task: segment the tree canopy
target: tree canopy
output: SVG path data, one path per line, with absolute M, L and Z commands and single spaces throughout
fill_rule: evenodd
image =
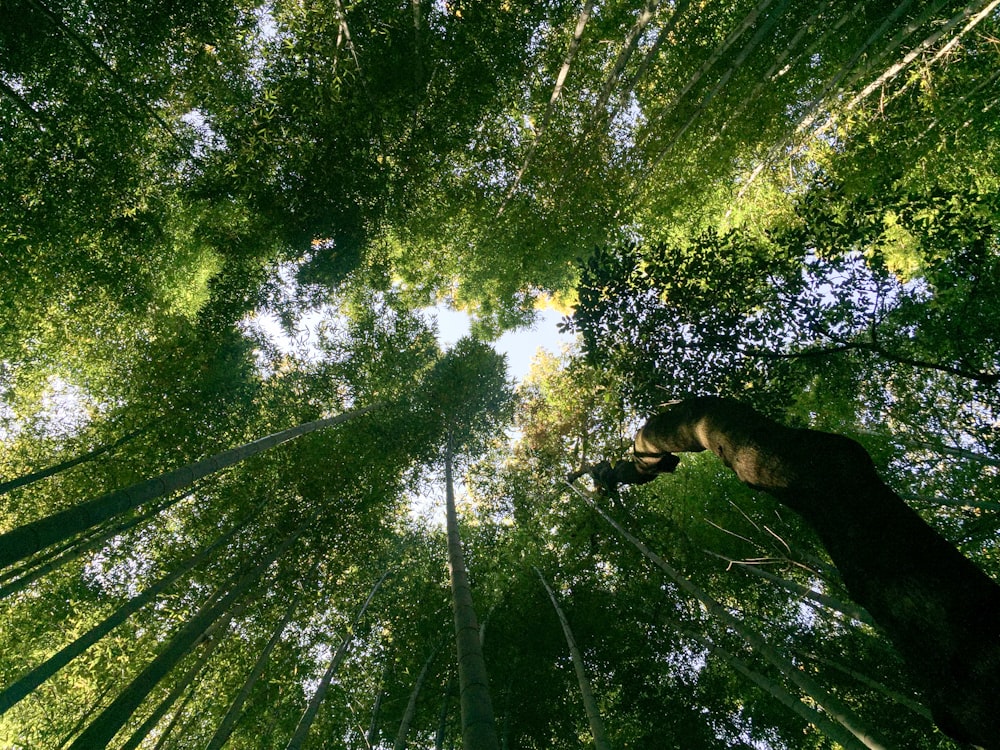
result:
M 625 457 L 637 425 L 664 403 L 706 394 L 736 398 L 787 424 L 841 433 L 861 442 L 894 492 L 986 575 L 1000 579 L 1000 118 L 1000 13 L 997 2 L 788 0 L 594 2 L 311 0 L 0 0 L 0 545 L 0 746 L 101 748 L 454 747 L 462 734 L 443 511 L 453 455 L 464 556 L 500 745 L 506 748 L 620 747 L 709 748 L 960 747 L 932 718 L 920 686 L 871 614 L 852 600 L 822 540 L 792 511 L 739 483 L 708 455 L 685 456 L 672 476 L 606 495 L 564 480 L 592 463 Z M 578 347 L 541 356 L 516 389 L 493 342 L 550 302 L 561 308 Z M 473 315 L 473 335 L 445 348 L 428 308 L 444 305 Z

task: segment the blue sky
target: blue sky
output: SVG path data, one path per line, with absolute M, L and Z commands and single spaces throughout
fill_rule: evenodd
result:
M 494 345 L 497 350 L 507 356 L 509 374 L 520 383 L 529 371 L 531 362 L 540 348 L 554 354 L 559 354 L 563 346 L 573 343 L 575 337 L 558 332 L 558 323 L 564 317 L 562 313 L 552 309 L 542 309 L 537 312 L 537 319 L 533 326 L 504 334 Z M 470 318 L 466 313 L 441 307 L 437 307 L 426 311 L 437 320 L 439 329 L 439 339 L 443 348 L 449 347 L 470 331 Z
M 574 343 L 574 337 L 558 332 L 558 324 L 563 317 L 562 313 L 550 308 L 538 310 L 536 320 L 532 326 L 506 333 L 492 344 L 496 349 L 507 356 L 509 376 L 519 382 L 524 379 L 538 350 L 543 349 L 553 354 L 559 354 L 564 346 Z M 298 332 L 293 341 L 281 328 L 276 316 L 269 313 L 258 314 L 243 323 L 262 329 L 272 341 L 285 351 L 296 351 L 299 356 L 308 356 L 317 325 L 328 311 L 313 311 L 298 322 Z M 449 348 L 471 330 L 469 314 L 442 306 L 424 309 L 424 314 L 437 321 L 439 342 L 443 349 Z

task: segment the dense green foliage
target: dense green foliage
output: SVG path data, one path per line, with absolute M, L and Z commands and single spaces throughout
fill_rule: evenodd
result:
M 1000 306 L 1000 52 L 1000 18 L 990 2 L 609 2 L 257 0 L 0 0 L 0 534 L 294 425 L 377 404 L 361 417 L 303 436 L 69 536 L 0 572 L 0 748 L 50 748 L 85 742 L 98 716 L 114 748 L 285 747 L 339 647 L 343 649 L 305 747 L 450 747 L 460 731 L 439 470 L 449 435 L 460 458 L 462 532 L 501 742 L 505 748 L 578 748 L 589 731 L 562 628 L 535 568 L 551 583 L 580 648 L 612 748 L 833 748 L 844 735 L 823 702 L 831 697 L 887 748 L 955 748 L 930 721 L 896 653 L 846 594 L 817 540 L 792 513 L 741 485 L 709 456 L 685 456 L 677 475 L 595 502 L 669 565 L 646 558 L 562 479 L 585 464 L 625 454 L 638 421 L 659 403 L 700 392 L 738 396 L 787 421 L 850 434 L 867 446 L 887 480 L 951 541 L 995 577 L 1000 575 Z M 582 351 L 539 359 L 513 398 L 501 358 L 483 339 L 528 320 L 543 296 L 568 305 Z M 475 334 L 443 352 L 425 309 L 439 303 L 473 312 Z M 823 689 L 808 696 L 754 645 L 756 633 Z

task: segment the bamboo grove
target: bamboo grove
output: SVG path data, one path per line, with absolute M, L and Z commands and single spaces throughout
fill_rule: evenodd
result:
M 970 737 L 941 719 L 875 610 L 864 609 L 808 517 L 743 484 L 711 452 L 684 454 L 670 475 L 612 491 L 586 479 L 588 468 L 628 457 L 636 427 L 667 403 L 710 394 L 734 398 L 787 426 L 844 434 L 863 446 L 894 495 L 988 577 L 1000 578 L 1000 4 L 995 0 L 672 0 L 619 1 L 421 0 L 0 0 L 0 749 L 513 748 L 907 748 L 953 750 Z M 544 306 L 559 309 L 574 347 L 540 355 L 516 383 L 498 350 L 501 334 L 526 329 Z M 434 310 L 468 312 L 472 333 L 448 344 Z M 907 558 L 908 532 L 892 524 L 865 537 Z

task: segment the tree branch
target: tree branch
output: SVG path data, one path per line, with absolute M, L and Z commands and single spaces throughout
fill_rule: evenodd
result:
M 954 375 L 990 385 L 1000 383 L 1000 373 L 989 373 L 958 366 L 937 363 L 906 356 L 889 351 L 876 343 L 860 341 L 862 342 L 848 342 L 835 346 L 789 352 L 774 352 L 757 349 L 749 349 L 744 352 L 750 356 L 773 360 L 803 359 L 829 356 L 850 351 L 867 351 L 888 361 L 910 366 L 915 368 L 930 369 Z

